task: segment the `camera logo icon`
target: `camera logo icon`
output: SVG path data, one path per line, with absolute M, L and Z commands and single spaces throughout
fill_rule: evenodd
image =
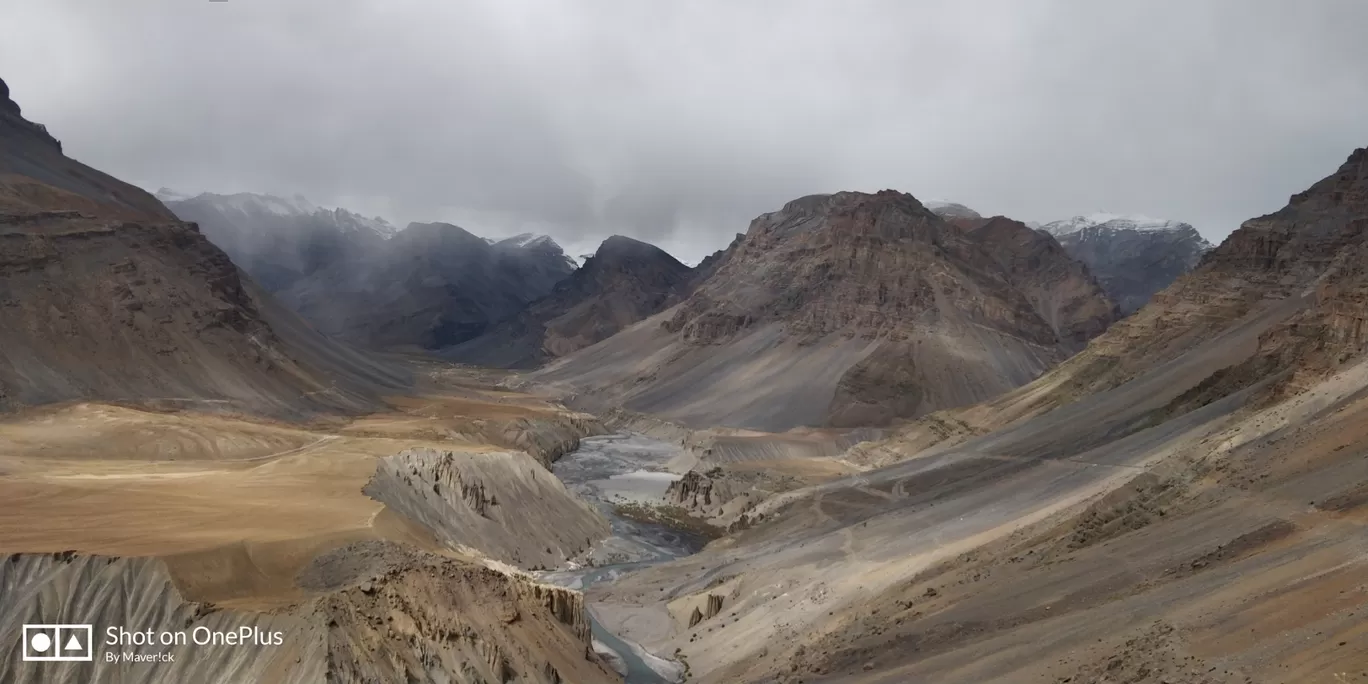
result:
M 74 624 L 24 624 L 23 629 L 23 661 L 51 662 L 83 662 L 93 661 L 93 626 Z

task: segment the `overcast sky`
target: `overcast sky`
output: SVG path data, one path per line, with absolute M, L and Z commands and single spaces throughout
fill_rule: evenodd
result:
M 318 204 L 337 205 L 396 221 L 449 220 L 486 236 L 545 231 L 576 251 L 616 232 L 654 241 L 689 261 L 723 246 L 753 218 L 805 193 L 891 188 L 967 204 L 982 212 L 1041 222 L 1097 210 L 1185 219 L 1214 241 L 1333 171 L 1355 147 L 1368 145 L 1368 3 L 1363 0 L 887 0 L 579 0 L 118 0 L 8 0 L 0 3 L 0 72 L 28 117 L 47 124 L 73 157 L 150 189 L 301 193 Z

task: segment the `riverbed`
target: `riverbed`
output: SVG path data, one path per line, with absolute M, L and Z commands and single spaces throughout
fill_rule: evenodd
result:
M 539 574 L 542 581 L 579 590 L 598 584 L 612 582 L 633 571 L 698 552 L 708 542 L 704 537 L 656 524 L 623 518 L 615 513 L 616 506 L 629 503 L 660 504 L 669 485 L 681 476 L 667 471 L 667 463 L 681 454 L 679 446 L 635 434 L 617 434 L 583 439 L 579 449 L 560 458 L 551 469 L 573 492 L 597 506 L 610 523 L 611 535 L 587 554 L 561 569 Z M 605 655 L 624 676 L 627 684 L 669 684 L 681 680 L 683 668 L 681 664 L 649 653 L 643 648 L 605 630 L 594 619 L 593 630 L 596 650 Z

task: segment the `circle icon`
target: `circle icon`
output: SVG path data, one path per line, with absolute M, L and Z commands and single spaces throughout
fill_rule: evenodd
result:
M 52 640 L 50 636 L 42 632 L 31 635 L 30 644 L 34 652 L 41 653 L 45 653 L 52 645 Z

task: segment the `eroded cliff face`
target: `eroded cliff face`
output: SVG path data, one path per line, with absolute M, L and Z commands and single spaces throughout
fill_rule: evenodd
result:
M 999 216 L 977 222 L 968 233 L 983 245 L 993 246 L 989 253 L 1002 266 L 1012 284 L 1026 296 L 1036 311 L 1049 325 L 1060 340 L 1081 349 L 1088 341 L 1102 333 L 1121 316 L 1121 312 L 1086 264 L 1077 260 L 1054 239 L 1031 229 L 1021 222 Z
M 300 576 L 308 595 L 294 605 L 262 612 L 184 601 L 163 561 L 151 558 L 113 558 L 70 554 L 16 554 L 0 560 L 0 615 L 5 617 L 0 636 L 16 646 L 0 651 L 0 671 L 12 682 L 80 681 L 95 684 L 268 683 L 457 682 L 473 684 L 516 681 L 543 684 L 621 681 L 592 654 L 588 618 L 581 595 L 467 561 L 442 557 L 387 543 L 367 542 L 336 549 L 316 559 Z M 92 624 L 94 637 L 92 662 L 26 662 L 22 661 L 23 624 Z M 176 645 L 105 645 L 108 628 L 187 635 Z M 170 654 L 171 661 L 106 663 L 107 653 L 120 660 L 123 654 Z M 194 643 L 212 633 L 240 633 L 251 635 L 243 643 Z
M 525 454 L 509 452 L 446 451 L 411 449 L 381 460 L 364 492 L 403 517 L 428 529 L 438 541 L 453 549 L 468 549 L 497 560 L 530 569 L 549 569 L 558 566 L 608 535 L 608 524 L 593 508 L 573 496 L 555 476 Z
M 803 198 L 755 220 L 744 241 L 713 278 L 675 312 L 666 327 L 680 331 L 686 340 L 703 344 L 716 343 L 748 327 L 774 320 L 784 321 L 787 334 L 812 340 L 837 331 L 872 337 L 899 331 L 923 313 L 934 317 L 948 313 L 939 298 L 954 297 L 955 308 L 974 322 L 1013 333 L 1038 344 L 1053 344 L 1054 334 L 983 249 L 905 193 L 885 191 L 877 194 L 841 193 Z
M 362 544 L 340 549 L 315 561 L 305 575 L 325 575 L 335 590 L 316 600 L 308 615 L 317 623 L 327 625 L 329 682 L 534 682 L 538 684 L 561 684 L 565 682 L 613 682 L 621 680 L 593 654 L 588 613 L 581 593 L 538 583 L 529 578 L 474 564 L 377 544 Z M 360 557 L 374 563 L 377 556 L 382 557 L 380 569 L 356 562 Z

